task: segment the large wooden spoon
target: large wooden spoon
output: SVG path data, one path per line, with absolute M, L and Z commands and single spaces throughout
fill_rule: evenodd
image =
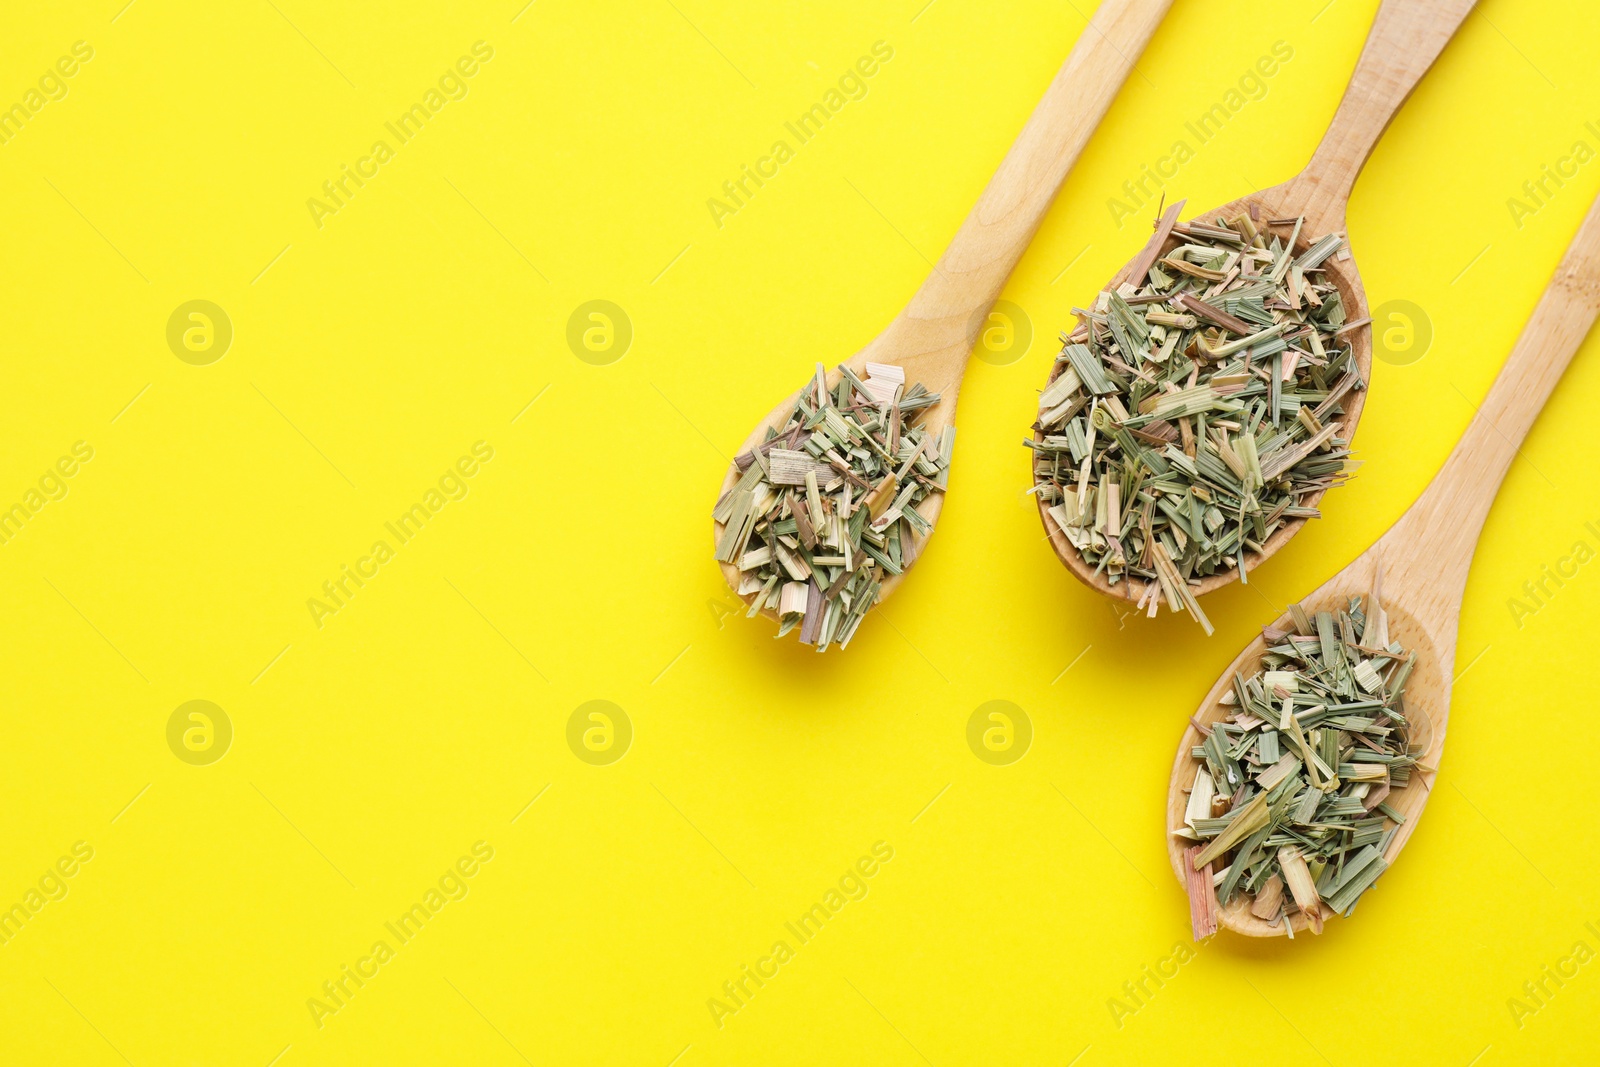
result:
M 942 399 L 923 414 L 920 424 L 935 436 L 953 420 L 959 389 L 978 329 L 1039 226 L 1051 202 L 1173 0 L 1104 0 L 938 264 L 911 300 L 887 328 L 844 364 L 862 376 L 867 362 L 897 365 L 904 369 L 906 385 L 919 381 Z M 792 411 L 798 391 L 781 401 L 753 430 L 739 451 L 743 454 L 765 442 L 768 427 L 781 426 Z M 944 493 L 935 491 L 917 509 L 932 524 L 942 508 Z M 741 583 L 735 564 L 722 563 L 723 574 L 736 593 Z M 904 574 L 887 578 L 880 588 L 880 601 L 897 588 Z M 731 464 L 720 493 L 731 491 L 742 469 Z M 714 523 L 714 544 L 722 539 L 723 523 Z M 809 369 L 796 368 L 796 381 L 806 379 Z M 828 375 L 829 386 L 839 381 L 837 369 Z
M 1332 123 L 1304 171 L 1286 182 L 1194 216 L 1198 219 L 1232 218 L 1247 212 L 1263 220 L 1305 217 L 1297 254 L 1322 234 L 1345 231 L 1346 206 L 1356 179 L 1389 122 L 1475 4 L 1476 0 L 1384 0 Z M 1050 503 L 1038 497 L 1041 518 L 1057 557 L 1081 581 L 1109 597 L 1139 601 L 1145 592 L 1145 582 L 1135 577 L 1112 584 L 1104 571 L 1087 562 L 1048 513 Z M 1348 335 L 1362 384 L 1344 395 L 1340 438 L 1350 439 L 1362 412 L 1371 362 L 1371 326 L 1362 326 Z M 1325 264 L 1327 278 L 1337 286 L 1349 323 L 1370 318 L 1366 292 L 1354 260 L 1334 258 Z M 1105 286 L 1111 290 L 1131 279 L 1138 286 L 1151 264 L 1183 242 L 1172 231 L 1176 211 L 1164 217 L 1150 244 Z M 1244 570 L 1248 572 L 1283 546 L 1306 522 L 1302 517 L 1280 526 L 1262 545 L 1263 552 L 1245 554 Z M 1198 597 L 1236 580 L 1241 571 L 1231 566 L 1191 584 L 1190 591 Z M 1302 497 L 1301 506 L 1315 507 L 1323 492 Z
M 1459 443 L 1421 497 L 1373 546 L 1300 603 L 1308 613 L 1344 608 L 1348 596 L 1381 590 L 1381 604 L 1387 613 L 1391 638 L 1419 655 L 1405 693 L 1408 715 L 1421 729 L 1408 740 L 1420 763 L 1407 787 L 1387 794 L 1386 804 L 1405 816 L 1382 857 L 1391 864 L 1418 824 L 1445 741 L 1460 608 L 1473 551 L 1496 493 L 1523 439 L 1600 312 L 1600 204 L 1598 200 L 1586 217 L 1503 368 Z M 1172 833 L 1184 824 L 1187 793 L 1200 766 L 1190 755 L 1201 736 L 1192 724 L 1183 734 L 1173 768 L 1167 805 L 1168 853 L 1181 882 L 1185 878 L 1183 841 Z M 1266 644 L 1259 636 L 1233 661 L 1203 701 L 1195 720 L 1208 725 L 1230 711 L 1220 702 L 1237 672 L 1249 677 L 1257 671 Z M 1217 914 L 1222 925 L 1249 936 L 1285 935 L 1284 925 L 1255 917 L 1242 893 Z M 1286 614 L 1272 625 L 1286 632 L 1294 627 Z

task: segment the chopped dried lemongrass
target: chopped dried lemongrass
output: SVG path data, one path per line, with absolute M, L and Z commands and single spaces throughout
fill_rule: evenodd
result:
M 1278 875 L 1271 875 L 1257 892 L 1251 908 L 1252 914 L 1259 918 L 1271 920 L 1275 919 L 1281 906 L 1283 891 L 1283 883 Z
M 945 492 L 955 432 L 951 425 L 935 436 L 916 424 L 923 413 L 941 399 L 919 383 L 907 387 L 902 367 L 868 362 L 865 379 L 841 366 L 841 380 L 830 390 L 820 363 L 782 426 L 769 429 L 764 443 L 735 457 L 738 483 L 718 501 L 712 514 L 720 529 L 716 558 L 740 570 L 739 595 L 750 597 L 750 616 L 766 610 L 778 616 L 780 638 L 798 627 L 800 640 L 824 652 L 832 643 L 845 647 L 874 603 L 887 576 L 901 574 L 915 559 L 933 525 L 916 508 L 932 494 Z
M 1376 597 L 1353 597 L 1342 611 L 1307 613 L 1298 604 L 1290 607 L 1291 631 L 1263 628 L 1266 650 L 1253 677 L 1238 676 L 1219 704 L 1227 710 L 1223 718 L 1201 728 L 1202 742 L 1191 751 L 1199 765 L 1178 836 L 1194 843 L 1185 848 L 1192 916 L 1200 917 L 1241 895 L 1252 899 L 1250 913 L 1289 932 L 1298 918 L 1318 934 L 1328 913 L 1350 915 L 1360 897 L 1387 868 L 1389 845 L 1403 817 L 1385 801 L 1408 784 L 1429 736 L 1427 718 L 1419 711 L 1407 714 L 1404 691 L 1417 657 L 1389 638 L 1387 617 Z M 1211 879 L 1195 877 L 1202 868 L 1219 871 Z M 1205 925 L 1196 918 L 1196 938 Z
M 1185 852 L 1185 867 L 1187 888 L 1191 906 L 1191 920 L 1193 935 L 1198 942 L 1214 934 L 1217 928 L 1217 901 L 1211 863 L 1194 863 L 1199 847 L 1189 847 Z
M 1153 617 L 1164 599 L 1173 611 L 1189 611 L 1209 634 L 1212 628 L 1189 588 L 1207 576 L 1251 565 L 1269 538 L 1289 523 L 1319 516 L 1311 498 L 1344 480 L 1355 465 L 1350 459 L 1341 403 L 1349 390 L 1366 388 L 1345 333 L 1354 326 L 1322 264 L 1343 246 L 1339 233 L 1322 236 L 1294 255 L 1304 219 L 1253 220 L 1249 215 L 1176 223 L 1180 203 L 1163 214 L 1151 242 L 1135 261 L 1130 282 L 1100 294 L 1090 310 L 1074 309 L 1081 322 L 1064 340 L 1050 382 L 1040 396 L 1034 453 L 1035 489 L 1055 528 L 1111 584 L 1134 580 L 1132 598 Z M 1186 242 L 1162 257 L 1162 246 L 1173 233 Z

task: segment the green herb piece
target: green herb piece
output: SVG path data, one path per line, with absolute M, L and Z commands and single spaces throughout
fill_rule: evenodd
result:
M 1349 598 L 1346 609 L 1308 613 L 1298 604 L 1288 609 L 1291 630 L 1263 628 L 1265 650 L 1253 675 L 1239 675 L 1220 701 L 1225 717 L 1199 728 L 1204 738 L 1191 755 L 1199 764 L 1178 835 L 1195 844 L 1187 850 L 1189 867 L 1214 869 L 1213 898 L 1195 899 L 1196 881 L 1190 878 L 1192 915 L 1202 916 L 1242 894 L 1252 896 L 1251 913 L 1272 924 L 1303 922 L 1319 934 L 1327 914 L 1350 915 L 1360 897 L 1387 868 L 1394 830 L 1406 820 L 1391 802 L 1408 786 L 1422 752 L 1412 742 L 1412 721 L 1428 726 L 1420 709 L 1407 713 L 1403 689 L 1417 656 L 1389 640 L 1387 616 L 1375 596 Z
M 918 382 L 907 388 L 902 367 L 868 362 L 864 378 L 841 366 L 839 382 L 829 390 L 822 365 L 801 391 L 788 418 L 761 445 L 734 458 L 740 479 L 716 504 L 712 516 L 720 526 L 715 558 L 739 570 L 738 595 L 750 598 L 750 615 L 766 610 L 778 616 L 779 638 L 798 628 L 799 639 L 822 652 L 834 644 L 845 647 L 879 596 L 883 580 L 910 567 L 933 525 L 917 508 L 935 494 L 945 492 L 954 442 L 954 426 L 933 435 L 919 424 L 924 413 L 941 399 Z
M 1268 539 L 1288 524 L 1319 516 L 1312 501 L 1354 470 L 1341 417 L 1348 392 L 1364 388 L 1352 351 L 1342 300 L 1324 265 L 1344 244 L 1340 233 L 1301 241 L 1304 219 L 1209 218 L 1178 224 L 1174 208 L 1164 213 L 1129 282 L 1099 295 L 1090 309 L 1074 309 L 1081 322 L 1064 340 L 1049 383 L 1040 395 L 1034 454 L 1034 492 L 1072 548 L 1111 583 L 1132 582 L 1131 600 L 1153 617 L 1163 601 L 1212 630 L 1190 589 L 1211 575 L 1253 566 Z M 1350 682 L 1371 693 L 1372 675 L 1364 671 Z

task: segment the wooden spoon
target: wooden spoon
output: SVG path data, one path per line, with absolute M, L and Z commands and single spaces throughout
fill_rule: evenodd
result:
M 1265 220 L 1304 217 L 1297 255 L 1319 236 L 1346 230 L 1346 209 L 1353 185 L 1386 126 L 1475 4 L 1476 0 L 1383 0 L 1352 78 L 1329 128 L 1304 171 L 1287 182 L 1195 215 L 1196 219 L 1232 218 L 1244 212 Z M 1145 582 L 1135 577 L 1113 584 L 1082 556 L 1048 514 L 1049 502 L 1038 499 L 1040 516 L 1057 557 L 1083 583 L 1110 597 L 1137 601 L 1145 594 Z M 1365 289 L 1353 259 L 1336 257 L 1325 264 L 1327 278 L 1338 287 L 1348 322 L 1357 323 L 1370 317 Z M 1361 326 L 1349 338 L 1363 385 L 1344 394 L 1341 438 L 1350 440 L 1361 414 L 1371 362 L 1371 326 Z M 1105 286 L 1111 290 L 1131 279 L 1137 286 L 1151 264 L 1183 242 L 1170 231 L 1181 202 L 1165 215 L 1150 243 Z M 1262 546 L 1263 552 L 1245 554 L 1244 569 L 1250 571 L 1281 548 L 1306 523 L 1303 517 L 1280 526 Z M 1189 586 L 1194 595 L 1202 595 L 1237 580 L 1240 570 L 1230 566 Z M 1301 499 L 1304 506 L 1315 507 L 1324 493 L 1318 492 Z
M 935 436 L 952 421 L 961 382 L 980 325 L 1037 229 L 1052 200 L 1173 0 L 1103 0 L 983 193 L 933 271 L 899 315 L 862 350 L 845 362 L 856 375 L 864 375 L 867 361 L 902 366 L 907 386 L 919 381 L 942 398 L 925 412 L 919 424 Z M 793 409 L 798 390 L 779 403 L 753 430 L 740 449 L 743 454 L 764 443 L 767 428 L 781 426 Z M 916 509 L 932 524 L 938 518 L 945 494 L 931 493 Z M 739 589 L 739 572 L 733 563 L 722 563 L 721 568 L 731 588 Z M 880 589 L 880 602 L 897 588 L 904 574 L 886 578 Z M 720 492 L 726 494 L 736 483 L 742 468 L 732 463 Z M 723 524 L 714 522 L 714 544 L 722 538 Z M 830 387 L 841 377 L 836 369 L 826 377 Z
M 1391 638 L 1419 655 L 1404 695 L 1409 716 L 1426 713 L 1410 743 L 1420 762 L 1407 787 L 1389 793 L 1385 803 L 1405 816 L 1383 856 L 1391 864 L 1417 826 L 1445 740 L 1460 607 L 1474 549 L 1495 495 L 1523 439 L 1600 312 L 1600 203 L 1591 208 L 1503 368 L 1459 443 L 1421 497 L 1375 544 L 1302 602 L 1306 612 L 1344 609 L 1348 596 L 1380 591 Z M 1171 832 L 1183 825 L 1189 789 L 1200 765 L 1190 755 L 1202 739 L 1193 724 L 1183 734 L 1173 768 L 1167 805 L 1168 853 L 1181 882 L 1184 878 L 1183 842 Z M 1255 674 L 1266 644 L 1259 636 L 1236 658 L 1206 696 L 1195 718 L 1205 725 L 1223 718 L 1229 709 L 1219 703 L 1237 673 Z M 1242 893 L 1218 913 L 1222 925 L 1248 936 L 1279 936 L 1286 930 L 1252 915 Z M 1293 630 L 1286 614 L 1271 625 L 1282 630 Z

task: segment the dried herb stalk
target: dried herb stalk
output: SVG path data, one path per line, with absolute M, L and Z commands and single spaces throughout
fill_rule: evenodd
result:
M 934 436 L 917 424 L 924 413 L 941 399 L 918 382 L 907 388 L 901 367 L 868 362 L 864 379 L 842 366 L 840 381 L 830 390 L 820 363 L 781 427 L 770 428 L 763 444 L 734 458 L 741 478 L 718 502 L 712 517 L 723 526 L 715 558 L 735 565 L 740 573 L 739 594 L 750 598 L 749 616 L 767 609 L 779 617 L 779 638 L 798 627 L 800 640 L 824 652 L 832 643 L 845 647 L 876 600 L 886 576 L 901 574 L 914 560 L 932 526 L 915 508 L 931 494 L 945 492 L 955 431 L 950 425 Z
M 1210 633 L 1212 629 L 1189 587 L 1227 568 L 1245 568 L 1273 534 L 1288 523 L 1320 515 L 1308 498 L 1342 482 L 1354 468 L 1339 419 L 1345 394 L 1365 386 L 1344 333 L 1349 327 L 1340 294 L 1322 266 L 1343 245 L 1340 234 L 1322 236 L 1294 254 L 1304 219 L 1257 220 L 1245 215 L 1175 225 L 1176 206 L 1160 220 L 1154 240 L 1133 266 L 1139 275 L 1099 297 L 1068 335 L 1040 401 L 1034 449 L 1035 491 L 1070 544 L 1111 583 L 1142 579 L 1137 603 L 1153 617 L 1164 598 L 1173 611 L 1189 611 Z M 1162 257 L 1160 247 L 1171 233 L 1184 242 Z
M 1253 899 L 1251 913 L 1271 923 L 1291 923 L 1298 914 L 1318 933 L 1328 912 L 1350 915 L 1360 897 L 1385 870 L 1388 845 L 1402 818 L 1384 801 L 1408 784 L 1428 735 L 1426 721 L 1414 728 L 1403 695 L 1417 657 L 1389 638 L 1386 614 L 1375 598 L 1350 597 L 1348 610 L 1308 614 L 1297 604 L 1290 609 L 1293 630 L 1264 629 L 1267 648 L 1253 677 L 1238 676 L 1221 702 L 1231 708 L 1223 720 L 1200 728 L 1205 738 L 1191 753 L 1199 766 L 1178 836 L 1196 843 L 1184 849 L 1196 939 L 1215 931 L 1215 909 L 1242 894 Z

